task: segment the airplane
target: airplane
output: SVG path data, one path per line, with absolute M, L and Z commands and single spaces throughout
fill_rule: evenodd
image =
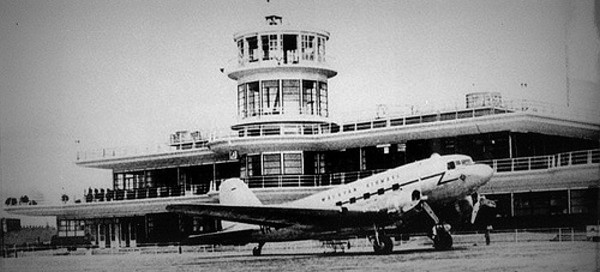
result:
M 431 228 L 427 235 L 433 240 L 434 249 L 445 250 L 452 248 L 451 227 L 445 219 L 438 217 L 432 207 L 458 206 L 458 202 L 471 204 L 471 222 L 475 221 L 480 201 L 475 191 L 490 180 L 494 172 L 492 168 L 484 164 L 475 164 L 469 156 L 456 154 L 442 156 L 435 153 L 429 158 L 404 165 L 344 185 L 340 185 L 291 202 L 275 205 L 264 205 L 240 178 L 227 179 L 221 184 L 219 192 L 219 204 L 179 204 L 167 206 L 167 211 L 194 216 L 206 216 L 223 220 L 223 230 L 213 233 L 188 236 L 189 241 L 207 244 L 236 244 L 259 243 L 253 250 L 253 255 L 259 256 L 265 243 L 304 240 L 332 241 L 354 237 L 368 237 L 376 254 L 390 254 L 394 245 L 386 227 L 394 227 L 400 229 L 412 221 L 418 220 L 418 214 L 426 214 L 425 219 L 430 218 L 429 222 L 421 222 Z

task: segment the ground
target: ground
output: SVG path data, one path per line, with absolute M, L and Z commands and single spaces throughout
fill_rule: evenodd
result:
M 87 254 L 63 256 L 31 256 L 16 258 L 0 259 L 0 271 L 159 271 L 281 271 L 501 271 L 599 271 L 600 243 L 588 242 L 501 242 L 490 245 L 459 244 L 449 251 L 434 251 L 430 246 L 409 244 L 404 246 L 396 245 L 395 250 L 391 255 L 374 255 L 368 247 L 361 245 L 352 248 L 345 253 L 323 253 L 324 249 L 311 247 L 284 247 L 267 244 L 261 257 L 254 257 L 247 251 L 212 252 L 191 252 L 185 251 L 179 255 L 177 250 L 170 253 L 158 254 L 147 251 L 115 255 L 93 255 Z

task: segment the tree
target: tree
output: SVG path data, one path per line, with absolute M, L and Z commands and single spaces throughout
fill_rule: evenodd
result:
M 24 195 L 20 197 L 19 203 L 22 204 L 26 204 L 30 202 L 28 201 L 30 201 L 28 196 L 26 195 Z
M 5 204 L 8 206 L 13 206 L 17 204 L 17 199 L 12 197 L 10 197 L 6 199 Z
M 69 199 L 68 195 L 64 194 L 61 196 L 61 199 L 64 204 L 65 203 L 69 201 Z

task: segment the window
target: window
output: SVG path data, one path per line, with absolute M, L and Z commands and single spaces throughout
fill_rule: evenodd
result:
M 258 59 L 258 41 L 257 37 L 249 37 L 246 39 L 248 43 L 248 53 L 249 61 L 252 62 L 257 61 Z
M 303 60 L 314 60 L 315 51 L 314 46 L 314 41 L 315 37 L 313 36 L 302 35 L 301 37 L 302 57 Z
M 318 154 L 314 154 L 314 173 L 317 174 L 323 174 L 326 172 L 325 167 L 325 154 L 323 153 L 316 153 Z
M 247 87 L 248 107 L 248 116 L 255 116 L 257 115 L 259 111 L 258 107 L 259 107 L 260 96 L 259 95 L 259 83 L 257 82 L 249 82 L 251 83 L 247 83 Z
M 263 60 L 270 60 L 277 59 L 278 43 L 278 36 L 276 35 L 263 35 L 265 36 L 261 36 L 263 55 Z
M 243 179 L 248 177 L 247 172 L 247 156 L 243 155 L 245 156 L 241 156 L 240 161 L 240 178 L 242 178 Z
M 279 82 L 278 80 L 268 80 L 262 82 L 263 90 L 262 104 L 262 108 L 263 114 L 279 114 L 281 105 L 280 101 Z
M 237 41 L 238 51 L 238 61 L 240 64 L 244 62 L 244 41 L 245 40 L 241 39 Z
M 325 38 L 322 37 L 318 37 L 317 42 L 318 42 L 317 47 L 317 53 L 318 61 L 325 61 Z
M 319 82 L 319 104 L 320 116 L 327 117 L 328 117 L 328 96 L 327 83 L 325 82 Z
M 316 93 L 317 91 L 316 86 L 316 82 L 314 81 L 307 80 L 303 80 L 302 85 L 303 83 L 303 93 L 302 91 L 303 99 L 303 114 L 310 114 L 312 115 L 316 113 L 317 106 L 317 98 Z
M 299 114 L 300 96 L 300 80 L 282 80 L 283 103 L 283 107 L 286 114 Z
M 238 85 L 238 116 L 243 117 L 247 117 L 246 102 L 246 86 L 245 84 L 242 84 Z
M 282 35 L 282 40 L 283 53 L 284 63 L 289 64 L 293 63 L 297 63 L 299 58 L 297 44 L 298 35 Z
M 124 174 L 120 173 L 118 174 L 114 174 L 114 189 L 124 189 Z
M 77 236 L 82 237 L 85 235 L 85 221 L 83 220 L 73 220 L 61 219 L 63 220 L 59 220 L 58 231 L 58 236 L 61 237 L 73 237 Z
M 247 165 L 248 177 L 256 176 L 261 175 L 260 168 L 260 156 L 258 155 L 248 155 L 247 158 Z
M 452 170 L 456 168 L 455 164 L 456 163 L 452 161 L 447 163 L 447 168 L 448 170 Z
M 264 154 L 263 157 L 263 171 L 264 175 L 279 175 L 282 173 L 281 170 L 281 154 L 277 153 L 278 154 Z
M 591 213 L 595 213 L 598 201 L 597 197 L 598 193 L 597 189 L 583 189 L 579 190 L 571 190 L 570 194 L 571 202 L 571 213 L 576 214 L 584 213 L 582 214 Z
M 298 152 L 299 153 L 284 153 L 284 174 L 302 174 L 302 153 Z

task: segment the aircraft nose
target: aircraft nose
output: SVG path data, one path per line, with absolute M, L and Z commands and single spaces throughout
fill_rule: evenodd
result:
M 474 169 L 473 170 L 473 174 L 479 178 L 481 185 L 485 184 L 486 183 L 491 179 L 494 174 L 494 169 L 488 165 L 486 164 L 476 164 Z
M 494 170 L 489 166 L 485 164 L 477 164 L 469 167 L 469 175 L 475 178 L 475 181 L 479 187 L 487 183 L 491 178 L 494 172 Z

